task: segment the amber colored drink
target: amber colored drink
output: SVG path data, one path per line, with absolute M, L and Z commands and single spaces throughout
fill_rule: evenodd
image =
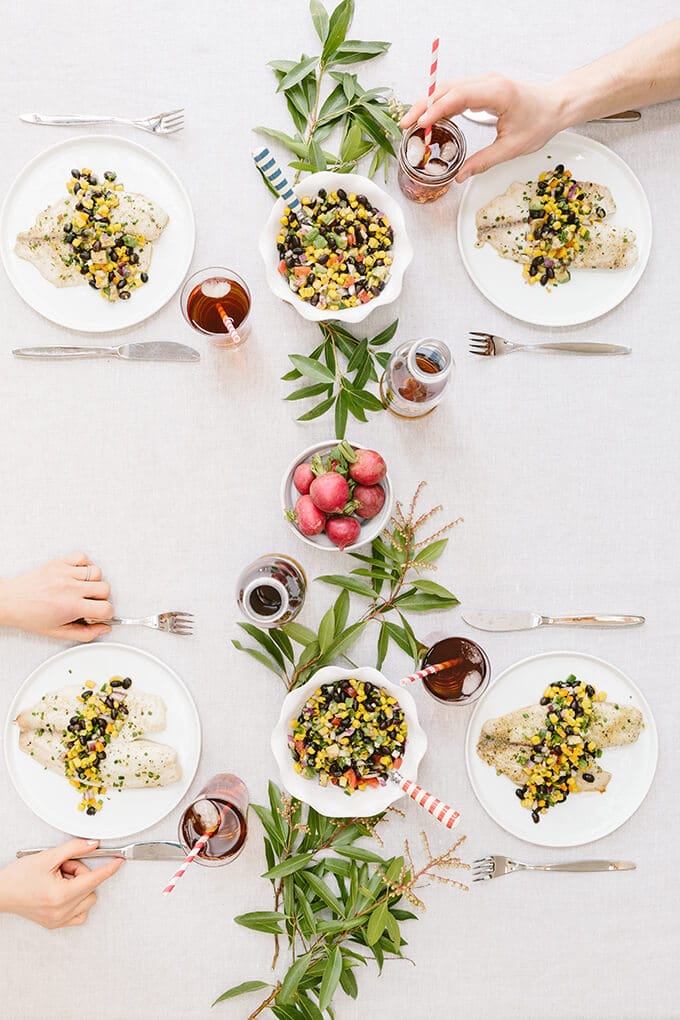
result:
M 490 670 L 489 661 L 483 649 L 473 641 L 459 637 L 450 637 L 436 642 L 426 653 L 422 662 L 423 667 L 429 666 L 448 661 L 453 661 L 451 666 L 439 672 L 423 678 L 423 684 L 431 695 L 438 700 L 446 702 L 467 702 L 478 697 L 488 682 Z
M 187 316 L 191 324 L 200 331 L 210 334 L 229 333 L 223 318 L 228 315 L 237 330 L 246 317 L 250 308 L 250 298 L 238 282 L 226 281 L 215 281 L 230 287 L 225 296 L 212 296 L 209 290 L 207 296 L 203 284 L 195 286 L 187 299 Z
M 195 845 L 198 839 L 210 832 L 207 844 L 196 857 L 197 862 L 209 866 L 222 865 L 234 859 L 241 852 L 247 837 L 248 790 L 237 776 L 230 774 L 217 774 L 203 789 L 185 811 L 181 819 L 179 833 L 181 843 L 187 852 Z

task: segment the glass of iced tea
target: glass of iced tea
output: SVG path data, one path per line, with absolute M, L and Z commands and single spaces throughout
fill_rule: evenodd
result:
M 490 665 L 486 653 L 476 642 L 460 637 L 449 637 L 438 641 L 428 649 L 422 661 L 422 668 L 446 662 L 451 662 L 450 666 L 443 670 L 423 678 L 422 683 L 430 695 L 436 700 L 445 704 L 464 705 L 476 701 L 487 687 L 490 677 Z
M 199 838 L 211 833 L 206 845 L 196 856 L 197 863 L 208 866 L 220 866 L 234 860 L 242 850 L 247 837 L 247 813 L 249 801 L 248 791 L 242 780 L 234 774 L 221 773 L 214 776 L 203 788 L 183 813 L 179 827 L 179 840 L 187 854 L 192 849 Z
M 446 193 L 465 160 L 466 152 L 466 142 L 464 134 L 454 122 L 444 119 L 433 124 L 429 152 L 425 145 L 423 128 L 415 124 L 404 133 L 398 156 L 398 182 L 402 191 L 410 200 L 420 203 L 435 201 Z
M 250 332 L 251 295 L 246 283 L 235 271 L 222 267 L 209 267 L 195 273 L 186 280 L 181 292 L 180 301 L 183 314 L 187 322 L 197 331 L 209 337 L 216 346 L 233 349 L 240 347 Z

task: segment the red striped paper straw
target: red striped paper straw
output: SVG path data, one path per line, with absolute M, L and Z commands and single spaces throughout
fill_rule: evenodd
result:
M 390 779 L 398 784 L 403 791 L 437 820 L 451 830 L 460 822 L 460 813 L 450 806 L 423 789 L 411 780 L 406 778 L 398 770 L 394 769 L 389 772 Z
M 174 874 L 162 891 L 163 896 L 169 895 L 174 889 L 176 885 L 184 875 L 189 866 L 206 846 L 209 840 L 216 830 L 215 826 L 198 839 L 179 868 Z
M 431 52 L 431 60 L 429 82 L 427 97 L 427 109 L 429 110 L 433 102 L 434 93 L 436 89 L 438 60 L 439 38 L 437 37 L 433 40 Z M 431 141 L 432 131 L 432 127 L 426 127 L 424 134 L 425 149 L 429 149 Z
M 236 347 L 242 343 L 242 339 L 240 335 L 237 331 L 231 318 L 220 303 L 216 303 L 216 307 L 228 333 L 234 344 Z
M 434 664 L 417 671 L 412 674 L 401 679 L 398 683 L 404 686 L 426 677 L 440 672 L 444 670 L 460 664 L 463 660 L 459 658 L 458 659 L 448 660 L 438 664 Z

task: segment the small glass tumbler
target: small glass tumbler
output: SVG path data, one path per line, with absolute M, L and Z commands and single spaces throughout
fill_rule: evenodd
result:
M 244 343 L 250 332 L 251 295 L 246 283 L 235 271 L 222 267 L 209 267 L 191 274 L 183 286 L 180 297 L 181 308 L 185 319 L 193 329 L 209 337 L 213 344 L 221 348 L 236 349 Z
M 454 122 L 444 119 L 438 121 L 433 125 L 431 143 L 433 155 L 423 167 L 415 166 L 408 160 L 409 142 L 413 137 L 424 140 L 424 129 L 416 124 L 407 130 L 403 135 L 398 155 L 398 183 L 404 195 L 411 200 L 422 204 L 437 200 L 446 193 L 466 158 L 466 142 L 464 134 Z M 451 158 L 440 158 L 442 152 Z
M 395 415 L 407 418 L 421 417 L 430 413 L 443 398 L 445 390 L 451 379 L 454 365 L 450 349 L 443 341 L 428 337 L 403 343 L 396 349 L 386 366 L 380 385 L 380 389 L 383 405 Z
M 280 554 L 273 554 L 260 557 L 242 571 L 237 581 L 236 596 L 240 610 L 247 619 L 265 629 L 278 627 L 293 620 L 298 614 L 303 606 L 307 585 L 306 577 L 302 568 L 295 560 Z
M 438 641 L 429 648 L 422 659 L 422 668 L 450 661 L 452 665 L 444 670 L 423 678 L 422 683 L 429 694 L 438 702 L 449 705 L 465 705 L 476 701 L 488 686 L 490 675 L 490 664 L 486 653 L 476 642 L 460 637 L 449 637 Z
M 195 858 L 196 862 L 209 867 L 220 866 L 230 862 L 239 855 L 245 844 L 247 836 L 247 814 L 249 802 L 248 790 L 242 780 L 234 774 L 221 773 L 214 776 L 203 788 L 184 812 L 179 825 L 179 840 L 187 855 L 199 838 L 210 832 L 210 836 L 206 845 Z

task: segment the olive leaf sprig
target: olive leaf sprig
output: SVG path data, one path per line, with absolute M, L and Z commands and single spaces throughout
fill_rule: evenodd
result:
M 366 412 L 381 412 L 384 408 L 380 398 L 368 388 L 379 383 L 380 376 L 390 358 L 390 353 L 379 349 L 389 343 L 396 333 L 399 320 L 395 321 L 372 338 L 357 338 L 338 322 L 332 321 L 318 323 L 324 340 L 307 356 L 293 354 L 288 356 L 293 368 L 281 378 L 285 381 L 306 380 L 304 385 L 292 391 L 285 399 L 291 401 L 322 397 L 321 401 L 297 418 L 298 421 L 309 421 L 318 418 L 334 409 L 335 423 L 335 436 L 339 439 L 344 438 L 349 414 L 360 422 L 367 422 Z
M 296 181 L 301 173 L 330 169 L 342 172 L 351 172 L 363 158 L 373 154 L 368 175 L 372 177 L 381 166 L 386 178 L 390 159 L 395 156 L 394 142 L 402 137 L 396 122 L 406 109 L 402 105 L 386 96 L 387 88 L 363 89 L 355 74 L 341 68 L 373 59 L 389 50 L 390 42 L 346 39 L 354 12 L 354 0 L 341 0 L 330 14 L 321 0 L 310 0 L 310 13 L 321 44 L 321 53 L 311 56 L 303 53 L 298 60 L 274 60 L 269 63 L 278 81 L 277 92 L 283 93 L 296 131 L 293 135 L 268 127 L 257 127 L 256 131 L 283 144 L 296 158 L 288 164 L 296 171 Z M 341 139 L 337 155 L 321 146 L 336 129 Z
M 360 838 L 373 835 L 383 847 L 375 826 L 384 818 L 335 820 L 324 817 L 269 783 L 269 806 L 252 805 L 265 830 L 264 846 L 267 869 L 262 876 L 272 883 L 275 909 L 241 914 L 234 920 L 244 927 L 274 935 L 275 943 L 272 970 L 278 963 L 281 939 L 286 939 L 291 961 L 282 979 L 268 982 L 259 980 L 246 981 L 225 991 L 214 1004 L 254 991 L 267 989 L 267 995 L 247 1017 L 253 1020 L 268 1009 L 280 1020 L 318 1020 L 333 1016 L 332 1003 L 338 989 L 355 999 L 359 988 L 354 971 L 374 959 L 381 973 L 385 959 L 401 958 L 404 945 L 401 924 L 418 916 L 401 905 L 403 901 L 424 910 L 425 905 L 415 890 L 434 880 L 467 891 L 467 886 L 441 872 L 470 868 L 456 855 L 465 836 L 441 853 L 433 854 L 425 834 L 421 833 L 425 862 L 416 866 L 408 841 L 401 856 L 382 856 L 356 844 Z
M 378 625 L 376 667 L 381 668 L 391 642 L 395 644 L 417 664 L 426 647 L 416 636 L 407 615 L 412 612 L 440 611 L 458 605 L 459 601 L 451 591 L 439 584 L 419 576 L 424 571 L 433 571 L 448 542 L 446 533 L 460 521 L 452 521 L 431 532 L 430 519 L 444 508 L 437 506 L 422 514 L 417 513 L 417 505 L 425 483 L 421 481 L 407 510 L 398 501 L 388 528 L 372 543 L 370 554 L 354 553 L 349 555 L 361 564 L 346 574 L 323 575 L 315 580 L 342 589 L 335 601 L 324 614 L 316 632 L 296 621 L 266 631 L 243 621 L 238 625 L 253 639 L 257 647 L 244 645 L 234 638 L 232 644 L 264 665 L 282 679 L 289 691 L 304 683 L 312 673 L 344 656 L 371 623 Z M 364 607 L 355 620 L 348 624 L 350 609 L 350 593 L 364 600 Z

